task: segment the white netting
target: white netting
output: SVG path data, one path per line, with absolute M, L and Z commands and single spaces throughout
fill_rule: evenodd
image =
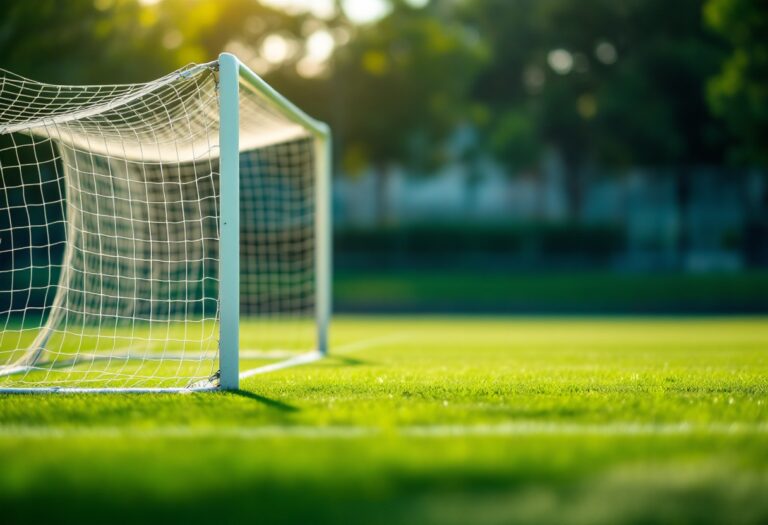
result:
M 219 119 L 216 63 L 190 67 L 146 84 L 111 86 L 55 86 L 34 82 L 0 70 L 0 387 L 59 386 L 92 387 L 184 387 L 206 381 L 218 370 L 219 302 L 219 189 L 218 156 Z M 304 130 L 281 115 L 260 94 L 241 87 L 241 272 L 242 343 L 244 359 L 308 350 L 313 347 L 314 277 L 314 208 L 313 145 Z

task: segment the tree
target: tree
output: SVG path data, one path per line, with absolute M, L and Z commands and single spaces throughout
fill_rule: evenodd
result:
M 693 170 L 696 166 L 723 164 L 727 142 L 720 122 L 710 112 L 707 106 L 705 92 L 706 81 L 717 69 L 723 57 L 723 46 L 704 29 L 700 0 L 682 0 L 673 4 L 657 1 L 642 1 L 630 4 L 623 23 L 618 24 L 623 34 L 616 37 L 619 58 L 611 75 L 607 76 L 595 95 L 600 107 L 596 116 L 596 136 L 599 158 L 605 164 L 620 167 L 632 164 L 641 166 L 670 168 L 674 178 L 677 215 L 676 249 L 682 263 L 690 247 L 689 220 Z
M 483 48 L 473 34 L 457 23 L 442 18 L 436 8 L 418 9 L 398 0 L 389 15 L 372 25 L 359 28 L 350 44 L 337 53 L 333 72 L 335 96 L 343 100 L 343 110 L 330 121 L 335 133 L 344 147 L 342 162 L 346 171 L 354 173 L 370 165 L 374 168 L 378 182 L 378 215 L 381 222 L 390 220 L 386 199 L 391 170 L 394 165 L 407 166 L 420 173 L 428 173 L 446 158 L 445 141 L 456 125 L 468 117 L 467 95 L 475 74 L 483 60 Z
M 255 54 L 266 35 L 281 32 L 300 38 L 302 24 L 311 16 L 289 14 L 251 0 L 165 0 L 161 2 L 143 4 L 136 0 L 42 0 L 34 2 L 23 0 L 6 0 L 0 4 L 0 66 L 34 79 L 57 83 L 99 83 L 138 82 L 154 79 L 186 64 L 210 61 L 234 42 L 241 43 Z M 296 61 L 295 57 L 276 66 L 275 70 L 292 68 Z
M 489 132 L 496 155 L 512 169 L 518 169 L 532 160 L 515 142 L 520 138 L 513 132 L 504 146 L 505 129 L 522 118 L 532 119 L 531 126 L 512 128 L 524 131 L 525 142 L 533 135 L 539 150 L 546 145 L 558 151 L 564 160 L 569 213 L 572 221 L 581 219 L 584 181 L 590 164 L 620 169 L 634 165 L 676 167 L 680 215 L 687 207 L 690 165 L 721 162 L 725 142 L 708 110 L 704 95 L 705 80 L 716 70 L 722 55 L 722 45 L 702 28 L 700 0 L 683 0 L 671 3 L 658 0 L 591 0 L 583 3 L 564 0 L 478 0 L 469 4 L 462 16 L 488 38 L 494 57 L 478 77 L 473 96 L 495 110 Z M 684 231 L 681 235 L 681 249 L 686 244 Z
M 764 3 L 759 0 L 709 0 L 705 6 L 704 12 L 707 23 L 729 44 L 730 54 L 723 63 L 719 72 L 710 79 L 708 86 L 708 100 L 713 112 L 723 118 L 734 141 L 730 149 L 730 159 L 734 164 L 744 167 L 768 167 L 768 43 L 765 38 L 768 33 L 768 12 Z M 747 261 L 764 266 L 768 260 L 768 248 L 765 241 L 768 236 L 768 191 L 753 192 L 745 206 L 748 219 L 744 233 Z
M 151 79 L 168 72 L 175 62 L 173 54 L 156 52 L 162 47 L 162 34 L 156 24 L 151 11 L 134 0 L 73 0 L 65 2 L 46 0 L 31 2 L 20 0 L 6 0 L 0 4 L 0 66 L 36 80 L 70 84 L 130 82 Z
M 708 101 L 713 112 L 724 119 L 730 132 L 737 140 L 732 149 L 732 159 L 742 164 L 757 164 L 768 167 L 768 37 L 768 12 L 765 2 L 758 0 L 709 0 L 705 6 L 704 12 L 706 23 L 730 45 L 730 54 L 723 63 L 719 72 L 710 79 L 708 86 Z

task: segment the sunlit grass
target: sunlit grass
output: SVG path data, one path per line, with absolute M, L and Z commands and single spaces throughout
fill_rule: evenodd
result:
M 17 373 L 0 375 L 0 387 L 16 388 L 21 387 L 154 388 L 161 387 L 184 388 L 210 378 L 219 368 L 218 356 L 219 324 L 215 318 L 191 318 L 184 322 L 177 321 L 133 322 L 124 318 L 121 323 L 101 325 L 62 321 L 55 326 L 45 344 L 45 350 L 31 369 L 23 368 Z M 265 318 L 259 319 L 244 319 L 241 325 L 242 368 L 247 369 L 314 349 L 316 332 L 314 321 L 305 317 Z M 38 319 L 26 324 L 10 323 L 0 337 L 0 372 L 3 366 L 11 367 L 31 349 L 44 324 Z
M 627 319 L 448 318 L 344 318 L 333 323 L 333 355 L 323 362 L 247 379 L 240 394 L 60 396 L 0 396 L 0 500 L 9 521 L 77 522 L 196 521 L 215 514 L 227 522 L 264 522 L 475 523 L 764 522 L 768 517 L 764 495 L 768 489 L 768 324 L 767 318 Z

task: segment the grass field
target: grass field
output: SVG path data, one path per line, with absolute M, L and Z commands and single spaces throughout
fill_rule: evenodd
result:
M 628 318 L 624 319 L 422 318 L 347 317 L 336 320 L 333 331 L 334 355 L 322 362 L 251 378 L 238 394 L 0 396 L 0 504 L 4 523 L 195 523 L 509 523 L 766 523 L 768 514 L 768 318 Z

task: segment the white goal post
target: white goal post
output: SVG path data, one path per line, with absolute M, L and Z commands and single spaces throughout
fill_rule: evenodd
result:
M 224 52 L 216 62 L 189 66 L 148 84 L 63 86 L 40 83 L 0 70 L 0 367 L 0 392 L 154 392 L 238 389 L 242 378 L 318 359 L 327 353 L 331 304 L 331 140 L 329 128 L 297 108 L 232 55 Z

